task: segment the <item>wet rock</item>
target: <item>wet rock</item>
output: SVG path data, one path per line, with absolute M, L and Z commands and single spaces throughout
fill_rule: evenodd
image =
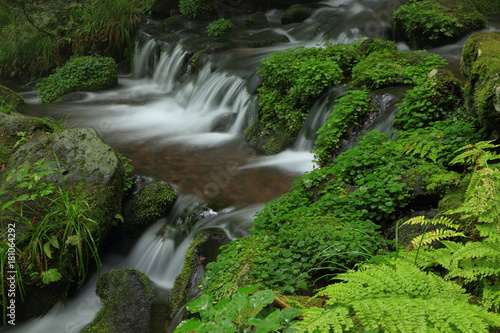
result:
M 168 16 L 169 16 L 170 12 L 178 7 L 179 0 L 154 0 L 152 7 L 151 16 L 154 18 L 164 18 Z
M 76 259 L 76 251 L 67 248 L 70 235 L 62 236 L 77 227 L 90 232 L 96 248 L 116 221 L 115 215 L 120 213 L 125 184 L 125 172 L 121 161 L 113 150 L 100 137 L 94 129 L 88 128 L 66 129 L 51 133 L 46 123 L 38 119 L 16 114 L 7 115 L 0 112 L 1 151 L 6 148 L 9 152 L 4 165 L 0 170 L 0 202 L 4 203 L 16 200 L 25 195 L 36 195 L 37 200 L 18 201 L 11 207 L 13 211 L 4 211 L 0 219 L 0 228 L 4 228 L 12 221 L 20 222 L 16 225 L 20 236 L 26 227 L 23 219 L 18 220 L 16 213 L 21 206 L 25 207 L 23 215 L 33 223 L 28 231 L 40 228 L 45 251 L 26 256 L 18 272 L 23 275 L 26 294 L 23 302 L 16 303 L 23 319 L 44 314 L 59 300 L 65 298 L 71 281 L 77 281 L 83 277 L 79 268 L 82 258 Z M 20 187 L 17 177 L 7 177 L 14 172 L 22 174 L 21 169 L 31 175 L 35 172 L 41 178 L 23 180 L 33 187 Z M 62 275 L 58 281 L 43 284 L 40 272 L 49 269 L 55 269 Z M 22 253 L 33 253 L 33 242 L 25 237 L 16 244 Z M 82 240 L 83 253 L 88 253 L 84 260 L 91 262 L 89 243 L 90 235 L 86 234 L 88 238 Z M 42 184 L 54 184 L 56 188 L 42 195 L 40 191 L 48 186 Z M 40 223 L 52 222 L 47 228 Z M 57 169 L 45 175 L 41 174 L 51 169 Z M 47 248 L 47 240 L 52 240 Z M 36 166 L 41 163 L 45 166 Z
M 230 242 L 226 235 L 218 233 L 204 233 L 199 235 L 194 239 L 186 253 L 182 271 L 176 279 L 173 287 L 170 293 L 170 307 L 171 311 L 170 316 L 172 319 L 182 307 L 185 304 L 190 301 L 199 294 L 199 286 L 204 275 L 206 265 L 216 260 L 217 255 L 221 252 L 220 247 Z
M 313 9 L 299 5 L 292 5 L 291 7 L 284 12 L 280 22 L 283 24 L 298 23 L 302 22 L 311 16 L 313 12 Z
M 243 37 L 236 40 L 236 42 L 242 45 L 254 48 L 270 46 L 276 44 L 289 42 L 289 38 L 284 35 L 271 30 L 260 32 L 253 34 L 249 34 Z
M 254 13 L 248 17 L 245 21 L 244 26 L 246 28 L 264 28 L 269 27 L 269 23 L 265 14 L 265 13 L 259 11 Z
M 173 205 L 177 197 L 177 194 L 173 187 L 167 182 L 161 181 L 154 181 L 151 179 L 143 181 L 143 185 L 137 186 L 137 180 L 135 188 L 124 204 L 124 223 L 120 226 L 130 238 L 138 238 L 144 230 L 160 218 L 165 216 Z
M 134 333 L 139 332 L 151 332 L 150 322 L 153 297 L 152 283 L 147 275 L 135 269 L 119 269 L 104 274 L 98 279 L 96 287 L 96 293 L 101 300 L 103 306 L 94 319 L 93 322 L 82 331 L 83 333 L 108 332 Z

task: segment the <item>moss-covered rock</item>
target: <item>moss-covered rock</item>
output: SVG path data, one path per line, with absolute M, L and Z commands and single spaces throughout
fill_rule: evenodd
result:
M 248 34 L 239 38 L 235 39 L 235 42 L 240 44 L 246 46 L 254 48 L 265 47 L 273 45 L 280 43 L 285 43 L 289 42 L 289 38 L 287 36 L 271 30 L 267 30 L 253 34 Z
M 173 318 L 181 308 L 195 296 L 199 290 L 198 286 L 201 281 L 192 280 L 197 276 L 199 277 L 204 270 L 207 263 L 215 260 L 220 251 L 219 247 L 229 242 L 229 240 L 224 234 L 208 233 L 204 233 L 197 236 L 191 243 L 186 253 L 182 270 L 175 280 L 174 285 L 170 292 L 169 300 L 170 306 L 170 317 Z
M 285 11 L 282 16 L 281 21 L 282 24 L 298 23 L 302 22 L 311 16 L 313 12 L 313 9 L 299 5 L 293 5 Z
M 270 26 L 268 25 L 270 25 L 264 12 L 258 11 L 252 14 L 246 19 L 244 24 L 245 28 L 265 28 Z
M 113 150 L 102 140 L 94 129 L 89 128 L 67 129 L 52 133 L 45 133 L 36 119 L 15 114 L 9 115 L 0 113 L 0 117 L 8 119 L 3 125 L 7 127 L 7 133 L 13 133 L 26 127 L 25 134 L 15 142 L 8 138 L 3 142 L 11 146 L 11 150 L 4 168 L 0 173 L 0 203 L 14 202 L 0 217 L 1 228 L 5 229 L 8 223 L 16 223 L 16 245 L 24 255 L 17 272 L 23 276 L 22 280 L 26 288 L 25 303 L 19 305 L 25 315 L 43 315 L 60 299 L 64 299 L 70 282 L 81 282 L 85 279 L 87 263 L 91 263 L 99 245 L 107 232 L 116 222 L 115 215 L 120 213 L 125 184 L 125 172 L 121 161 Z M 43 273 L 49 269 L 57 270 L 60 277 L 54 281 L 43 281 Z M 37 301 L 41 296 L 45 302 Z M 49 292 L 51 297 L 43 296 Z
M 40 97 L 44 103 L 50 103 L 58 101 L 64 95 L 70 92 L 82 90 L 89 91 L 106 89 L 114 86 L 118 83 L 117 66 L 114 59 L 109 57 L 89 56 L 83 56 L 81 57 L 75 57 L 67 61 L 63 66 L 56 68 L 55 72 L 44 80 L 38 85 Z
M 85 333 L 106 333 L 121 332 L 126 333 L 151 332 L 150 321 L 151 311 L 153 296 L 152 284 L 147 275 L 135 269 L 119 269 L 104 274 L 97 280 L 96 293 L 101 300 L 103 306 L 94 319 L 82 332 Z
M 484 126 L 493 130 L 498 130 L 500 127 L 500 83 L 497 78 L 500 72 L 500 33 L 489 32 L 473 34 L 465 44 L 462 54 L 462 70 L 468 79 L 465 90 L 467 103 L 478 118 L 479 122 Z
M 253 124 L 245 131 L 244 136 L 246 141 L 260 152 L 269 155 L 273 155 L 278 153 L 284 150 L 288 147 L 293 143 L 294 139 L 293 137 L 288 137 L 280 133 L 277 133 L 271 129 L 265 128 L 265 126 L 262 122 L 258 122 Z
M 136 238 L 153 223 L 160 218 L 165 216 L 176 200 L 177 194 L 173 187 L 168 182 L 156 181 L 135 189 L 128 200 L 124 203 L 124 223 L 120 226 L 131 238 Z
M 0 85 L 0 112 L 8 113 L 16 110 L 18 106 L 25 102 L 24 101 L 22 97 L 18 94 L 12 90 L 2 85 Z
M 431 46 L 442 45 L 458 39 L 469 32 L 483 28 L 486 23 L 486 18 L 476 8 L 471 0 L 425 0 L 423 1 L 414 1 L 401 5 L 393 14 L 393 23 L 396 34 L 397 35 L 407 40 L 412 48 L 426 48 Z

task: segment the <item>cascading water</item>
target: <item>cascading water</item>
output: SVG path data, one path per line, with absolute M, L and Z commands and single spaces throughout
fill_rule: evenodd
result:
M 90 126 L 96 128 L 108 143 L 137 162 L 136 171 L 169 181 L 179 182 L 184 193 L 204 192 L 222 193 L 228 201 L 241 199 L 244 205 L 265 202 L 288 190 L 290 182 L 289 172 L 294 175 L 312 169 L 311 143 L 315 132 L 331 108 L 331 100 L 326 98 L 316 104 L 314 114 L 293 148 L 277 156 L 260 160 L 254 150 L 237 142 L 246 121 L 255 110 L 254 88 L 249 89 L 247 79 L 253 78 L 261 59 L 283 49 L 301 45 L 312 46 L 325 43 L 347 43 L 365 37 L 387 38 L 391 12 L 403 1 L 385 0 L 328 0 L 321 3 L 310 18 L 303 23 L 278 26 L 282 12 L 274 10 L 267 13 L 271 28 L 288 36 L 291 42 L 256 49 L 248 48 L 225 49 L 214 53 L 209 63 L 196 74 L 188 73 L 187 56 L 181 42 L 160 47 L 157 41 L 151 38 L 142 44 L 135 56 L 132 76 L 120 78 L 118 88 L 106 91 L 85 94 L 82 100 L 47 106 L 39 103 L 32 92 L 26 93 L 25 112 L 32 115 L 49 115 L 57 119 L 68 117 L 68 126 Z M 217 229 L 224 232 L 231 238 L 241 237 L 247 232 L 252 216 L 263 205 L 259 205 L 220 214 L 200 221 L 189 232 L 185 232 L 174 215 L 152 226 L 135 245 L 128 256 L 108 254 L 104 259 L 101 273 L 116 268 L 137 268 L 147 273 L 157 285 L 169 289 L 180 269 L 188 244 L 199 231 Z M 92 320 L 101 305 L 94 292 L 96 278 L 94 275 L 67 305 L 57 304 L 44 318 L 32 320 L 5 331 L 29 333 L 77 333 Z M 188 206 L 189 200 L 182 196 L 174 210 L 178 214 Z M 290 166 L 284 173 L 265 166 Z M 237 173 L 235 166 L 253 166 Z M 185 154 L 180 144 L 191 150 Z M 196 173 L 210 175 L 205 178 L 198 177 Z M 187 179 L 196 185 L 181 183 Z M 292 158 L 299 163 L 291 163 Z
M 49 313 L 39 319 L 32 319 L 13 328 L 9 328 L 8 332 L 19 333 L 74 333 L 79 332 L 90 323 L 101 306 L 100 302 L 95 293 L 95 286 L 99 275 L 115 269 L 128 268 L 135 268 L 147 274 L 158 288 L 165 290 L 171 289 L 175 279 L 181 270 L 185 254 L 195 236 L 205 231 L 218 232 L 224 233 L 230 240 L 242 237 L 247 234 L 252 222 L 254 213 L 261 209 L 263 205 L 254 205 L 240 209 L 234 209 L 219 213 L 207 211 L 200 213 L 198 209 L 199 200 L 188 196 L 181 196 L 177 200 L 169 215 L 165 218 L 158 221 L 147 230 L 136 243 L 128 255 L 107 254 L 102 260 L 103 264 L 99 272 L 90 278 L 74 298 L 69 300 L 68 305 L 59 302 Z

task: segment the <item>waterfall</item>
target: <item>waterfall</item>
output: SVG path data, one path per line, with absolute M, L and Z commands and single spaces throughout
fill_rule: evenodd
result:
M 114 269 L 129 268 L 135 268 L 149 275 L 154 284 L 158 287 L 166 290 L 171 289 L 176 277 L 181 271 L 186 252 L 193 239 L 199 234 L 205 231 L 218 231 L 224 233 L 230 239 L 240 238 L 247 234 L 253 220 L 253 215 L 264 206 L 255 205 L 240 209 L 231 209 L 219 213 L 200 211 L 199 200 L 189 196 L 181 196 L 177 200 L 169 215 L 148 228 L 136 243 L 129 254 L 125 257 L 114 254 L 105 255 L 102 260 L 103 264 L 100 270 L 101 275 Z M 90 323 L 101 306 L 100 301 L 95 293 L 95 286 L 99 275 L 95 274 L 85 284 L 74 299 L 70 299 L 65 305 L 61 302 L 55 305 L 44 317 L 32 319 L 9 329 L 11 333 L 77 333 Z

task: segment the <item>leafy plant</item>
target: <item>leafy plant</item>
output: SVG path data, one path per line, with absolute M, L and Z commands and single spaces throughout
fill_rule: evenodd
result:
M 331 161 L 333 153 L 339 148 L 340 142 L 350 128 L 361 121 L 360 118 L 367 115 L 370 109 L 370 100 L 368 92 L 361 90 L 351 90 L 337 100 L 336 104 L 330 113 L 328 118 L 318 131 L 318 137 L 315 142 L 315 146 L 313 152 L 315 155 L 315 159 L 319 166 L 325 166 Z
M 373 52 L 359 62 L 353 67 L 352 74 L 352 84 L 356 86 L 364 87 L 370 90 L 393 85 L 412 84 L 416 84 L 423 80 L 432 69 L 445 67 L 446 61 L 437 54 L 426 54 L 418 51 L 408 52 L 397 50 L 391 51 L 383 50 Z
M 483 28 L 486 22 L 484 16 L 479 13 L 471 1 L 433 1 L 426 0 L 422 1 L 412 1 L 406 4 L 399 6 L 393 13 L 393 18 L 395 29 L 398 33 L 406 38 L 409 42 L 411 46 L 417 48 L 444 42 L 449 41 L 462 35 L 471 30 Z
M 185 16 L 189 19 L 205 19 L 210 17 L 214 15 L 214 8 L 212 2 L 208 1 L 200 0 L 179 0 L 179 10 L 181 14 Z
M 478 293 L 484 306 L 496 310 L 500 309 L 500 285 L 498 281 L 500 274 L 500 237 L 498 231 L 500 227 L 500 169 L 489 166 L 489 162 L 500 158 L 497 154 L 487 149 L 498 148 L 490 141 L 485 141 L 475 144 L 467 145 L 460 150 L 464 151 L 451 162 L 472 165 L 472 172 L 463 202 L 459 207 L 442 212 L 442 214 L 452 216 L 459 216 L 466 230 L 470 230 L 470 236 L 463 241 L 440 241 L 446 247 L 435 250 L 426 249 L 419 256 L 419 264 L 423 266 L 429 266 L 440 265 L 448 271 L 446 278 L 455 279 L 463 285 L 469 285 L 476 282 L 481 286 Z M 449 224 L 454 230 L 458 229 L 455 225 Z
M 85 201 L 76 197 L 63 187 L 47 181 L 47 177 L 59 171 L 59 168 L 53 168 L 53 162 L 38 161 L 33 167 L 25 167 L 19 170 L 14 170 L 6 176 L 6 182 L 15 184 L 11 192 L 15 194 L 11 200 L 1 204 L 0 209 L 4 221 L 15 224 L 16 241 L 15 248 L 17 268 L 17 284 L 22 298 L 25 284 L 46 284 L 62 280 L 75 280 L 82 284 L 86 277 L 88 260 L 90 256 L 100 265 L 97 243 L 95 238 L 96 231 L 99 227 L 98 223 L 89 217 L 88 212 L 92 210 Z M 8 253 L 7 248 L 2 246 L 1 263 L 7 262 Z M 8 232 L 3 230 L 2 237 Z
M 207 32 L 209 36 L 218 37 L 222 36 L 231 30 L 235 28 L 235 25 L 230 21 L 226 19 L 219 19 L 210 23 L 207 28 Z
M 184 321 L 173 331 L 177 333 L 188 332 L 210 333 L 213 332 L 223 332 L 227 333 L 236 332 L 250 332 L 262 333 L 273 332 L 284 328 L 289 325 L 293 318 L 300 313 L 301 309 L 286 308 L 281 310 L 277 309 L 265 308 L 275 300 L 275 295 L 269 290 L 260 290 L 255 286 L 247 286 L 238 290 L 232 298 L 226 297 L 214 304 L 214 300 L 210 296 L 203 294 L 194 301 L 188 303 L 187 310 L 194 314 L 199 313 L 200 318 L 193 318 Z
M 340 274 L 335 278 L 343 282 L 329 285 L 316 296 L 326 297 L 326 308 L 303 309 L 303 319 L 295 323 L 287 332 L 337 332 L 356 331 L 414 332 L 423 331 L 460 332 L 488 332 L 490 327 L 500 327 L 500 316 L 486 311 L 480 307 L 469 303 L 470 296 L 465 294 L 465 290 L 452 282 L 448 282 L 431 273 L 425 273 L 406 261 L 394 259 L 384 264 L 365 264 L 358 270 Z
M 95 90 L 109 88 L 117 83 L 117 69 L 114 59 L 107 57 L 102 57 L 86 56 L 84 57 L 76 57 L 71 59 L 62 66 L 57 68 L 54 73 L 47 78 L 38 85 L 40 97 L 44 103 L 50 103 L 58 101 L 65 93 L 77 90 Z

